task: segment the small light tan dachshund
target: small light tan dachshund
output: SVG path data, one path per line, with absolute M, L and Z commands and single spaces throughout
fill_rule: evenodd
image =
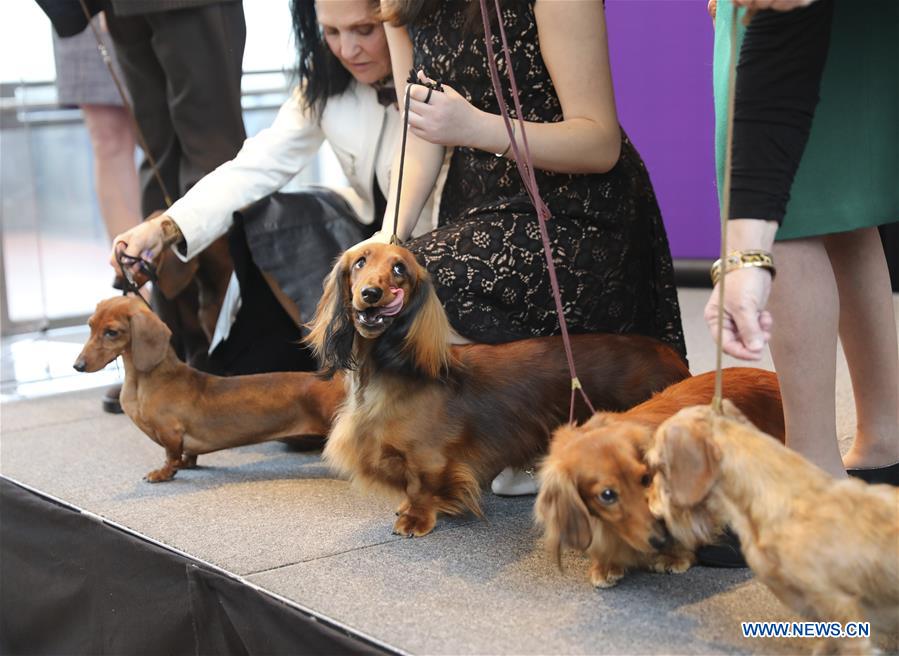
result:
M 629 569 L 679 573 L 687 570 L 694 562 L 693 551 L 672 540 L 663 522 L 652 515 L 646 492 L 652 477 L 644 459 L 658 425 L 682 408 L 712 400 L 716 374 L 708 372 L 675 383 L 646 401 L 624 412 L 599 412 L 582 426 L 565 425 L 554 433 L 549 452 L 539 470 L 540 491 L 535 504 L 536 520 L 543 526 L 546 546 L 559 563 L 561 546 L 568 546 L 588 553 L 591 561 L 589 576 L 594 587 L 606 588 L 615 585 Z M 729 368 L 724 370 L 724 390 L 756 421 L 783 440 L 784 420 L 778 381 L 774 372 L 753 368 Z
M 124 363 L 125 377 L 120 399 L 123 410 L 144 433 L 166 450 L 166 460 L 162 467 L 148 473 L 145 478 L 149 482 L 169 481 L 180 468 L 194 468 L 198 455 L 234 447 L 294 436 L 327 435 L 333 415 L 345 396 L 341 380 L 325 381 L 308 372 L 282 372 L 229 377 L 214 376 L 196 370 L 181 362 L 169 344 L 171 331 L 139 298 L 122 296 L 100 301 L 89 321 L 91 334 L 73 367 L 82 372 L 97 372 L 121 354 Z
M 899 488 L 886 485 L 871 485 L 857 479 L 838 480 L 753 426 L 731 402 L 724 401 L 724 416 L 717 415 L 708 405 L 686 408 L 660 425 L 646 458 L 656 473 L 649 496 L 653 512 L 664 519 L 672 535 L 688 547 L 705 542 L 721 524 L 729 524 L 740 539 L 744 556 L 757 577 L 789 608 L 813 621 L 842 623 L 870 621 L 872 637 L 888 637 L 899 628 Z M 829 638 L 815 650 L 843 653 L 873 653 L 871 642 L 863 638 Z

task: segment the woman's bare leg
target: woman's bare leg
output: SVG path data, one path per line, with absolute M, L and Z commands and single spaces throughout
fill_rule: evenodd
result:
M 96 191 L 101 212 L 109 237 L 113 237 L 140 223 L 141 219 L 138 174 L 135 162 L 135 136 L 130 118 L 123 107 L 104 105 L 85 105 L 81 107 L 93 148 Z
M 899 461 L 899 351 L 889 272 L 877 228 L 866 228 L 824 237 L 824 243 L 832 264 L 840 299 L 839 332 L 852 381 L 857 417 L 856 437 L 852 447 L 844 458 L 845 466 L 852 468 L 866 468 L 890 465 Z
M 840 308 L 840 299 L 830 260 L 821 238 L 811 238 L 777 242 L 773 248 L 778 270 L 772 289 L 769 306 L 774 322 L 770 344 L 773 359 L 780 383 L 784 406 L 787 445 L 834 476 L 846 477 L 837 442 L 835 408 L 836 355 Z

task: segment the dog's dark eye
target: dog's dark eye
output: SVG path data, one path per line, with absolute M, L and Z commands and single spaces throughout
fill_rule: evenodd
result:
M 104 330 L 103 336 L 107 338 L 114 338 L 118 336 L 119 335 L 119 331 L 112 329 L 108 328 Z
M 603 504 L 610 505 L 614 503 L 618 500 L 618 493 L 614 490 L 607 488 L 598 495 L 599 499 Z
M 364 267 L 366 263 L 366 259 L 364 257 L 360 257 L 352 266 L 356 269 L 360 269 Z
M 394 275 L 401 277 L 406 275 L 407 270 L 405 265 L 401 262 L 397 262 L 393 267 L 393 271 Z
M 642 486 L 645 487 L 649 487 L 652 482 L 652 478 L 653 478 L 651 474 L 647 473 L 642 476 L 640 481 Z

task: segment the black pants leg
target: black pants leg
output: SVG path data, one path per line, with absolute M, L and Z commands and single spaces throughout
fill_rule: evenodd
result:
M 108 15 L 108 23 L 139 125 L 159 169 L 165 188 L 172 200 L 176 200 L 203 176 L 236 154 L 245 138 L 240 98 L 241 68 L 246 33 L 242 3 L 224 3 L 195 8 L 155 12 L 131 16 Z M 167 299 L 154 290 L 154 307 L 173 332 L 173 343 L 180 356 L 194 366 L 206 368 L 208 341 L 196 316 L 201 302 L 220 306 L 231 268 L 224 245 L 200 255 L 198 278 L 209 284 L 201 298 L 195 281 L 173 299 Z M 165 197 L 147 162 L 141 166 L 142 209 L 145 216 L 166 208 Z

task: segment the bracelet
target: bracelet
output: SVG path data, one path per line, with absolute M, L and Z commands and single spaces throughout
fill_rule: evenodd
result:
M 163 235 L 163 243 L 166 248 L 182 241 L 183 239 L 183 234 L 177 224 L 171 218 L 165 218 L 161 221 L 160 225 Z
M 505 157 L 511 148 L 515 135 L 515 124 L 514 119 L 510 119 L 511 124 L 512 128 L 512 135 L 508 144 L 505 150 L 500 153 L 493 153 L 498 158 Z
M 762 250 L 737 250 L 729 253 L 724 259 L 724 274 L 739 269 L 756 267 L 765 269 L 769 271 L 773 279 L 776 274 L 773 257 L 770 252 Z M 722 260 L 718 259 L 711 266 L 710 273 L 713 285 L 717 284 L 721 276 L 722 266 Z

